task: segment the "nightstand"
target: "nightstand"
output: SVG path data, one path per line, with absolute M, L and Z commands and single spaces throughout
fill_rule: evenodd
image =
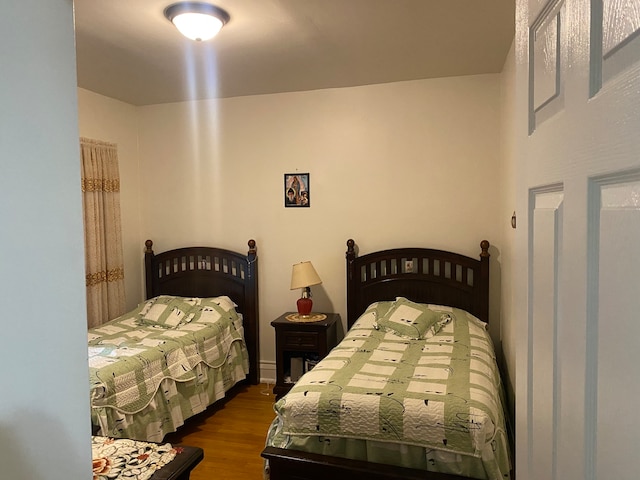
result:
M 315 363 L 325 357 L 338 342 L 338 324 L 341 320 L 340 314 L 325 313 L 326 318 L 322 320 L 313 322 L 293 322 L 285 318 L 296 312 L 287 312 L 271 322 L 276 334 L 276 382 L 273 392 L 277 400 L 287 393 L 303 373 L 312 368 Z

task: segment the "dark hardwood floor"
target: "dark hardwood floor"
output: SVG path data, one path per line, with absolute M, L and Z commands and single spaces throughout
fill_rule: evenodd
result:
M 259 384 L 261 385 L 243 385 L 235 387 L 227 398 L 211 406 L 204 412 L 188 420 L 178 431 L 168 435 L 164 441 L 176 445 L 180 444 L 201 447 L 204 451 L 204 460 L 192 471 L 190 480 L 258 480 L 262 479 L 263 461 L 260 455 L 265 443 L 267 430 L 275 416 L 273 405 L 275 398 L 272 393 L 273 385 Z

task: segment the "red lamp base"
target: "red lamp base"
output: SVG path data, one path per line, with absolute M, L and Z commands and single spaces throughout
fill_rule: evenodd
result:
M 313 303 L 311 299 L 312 298 L 308 298 L 302 297 L 297 300 L 297 306 L 298 314 L 302 316 L 306 316 L 310 315 L 312 308 Z

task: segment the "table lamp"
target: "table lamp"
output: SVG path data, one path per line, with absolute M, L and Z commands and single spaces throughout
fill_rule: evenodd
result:
M 311 299 L 311 295 L 310 286 L 321 284 L 322 281 L 310 261 L 306 261 L 293 265 L 291 283 L 291 290 L 298 289 L 298 288 L 302 289 L 302 295 L 297 301 L 297 310 L 299 315 L 303 317 L 309 316 L 311 312 L 313 303 Z

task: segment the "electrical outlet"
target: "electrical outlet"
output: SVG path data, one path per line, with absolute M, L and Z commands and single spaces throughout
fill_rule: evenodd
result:
M 405 273 L 412 273 L 413 271 L 413 260 L 405 260 L 404 269 Z

